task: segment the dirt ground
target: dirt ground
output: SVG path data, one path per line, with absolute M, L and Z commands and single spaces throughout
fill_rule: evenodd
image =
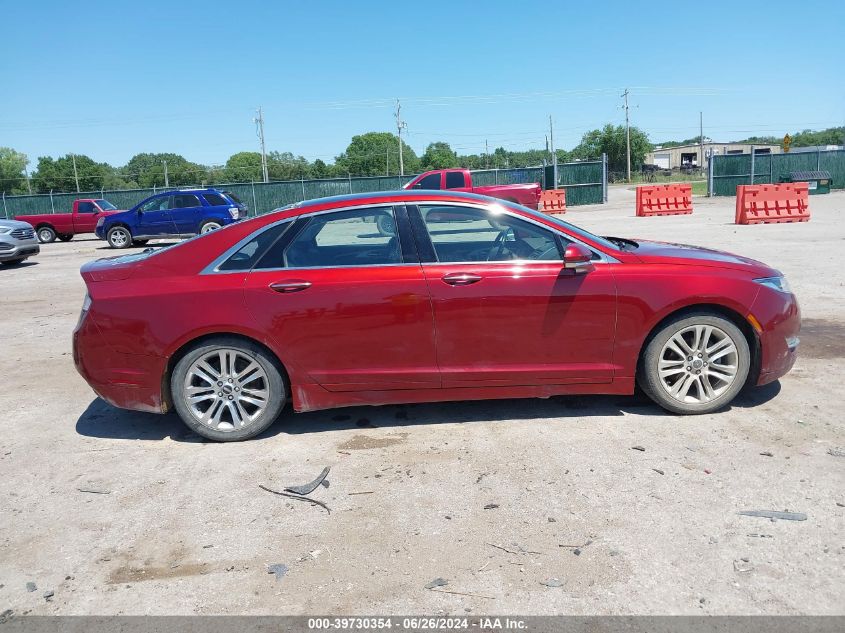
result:
M 83 238 L 47 245 L 28 265 L 0 270 L 0 346 L 4 368 L 0 402 L 5 418 L 0 463 L 0 609 L 24 614 L 845 614 L 845 437 L 842 413 L 845 335 L 845 192 L 811 198 L 810 223 L 744 227 L 732 225 L 734 199 L 696 199 L 692 216 L 634 218 L 634 191 L 615 186 L 610 204 L 572 209 L 565 218 L 598 233 L 696 243 L 742 253 L 772 263 L 786 274 L 799 298 L 805 319 L 798 364 L 780 383 L 746 393 L 727 411 L 699 417 L 677 418 L 636 397 L 585 397 L 357 408 L 284 416 L 266 435 L 242 444 L 203 443 L 175 418 L 117 410 L 99 401 L 73 368 L 70 338 L 85 292 L 77 269 L 89 259 L 113 254 L 99 241 Z M 314 492 L 332 511 L 272 495 L 257 485 L 279 488 L 312 480 L 324 466 L 331 466 L 330 486 Z M 807 513 L 805 522 L 738 516 L 740 510 L 785 510 Z M 277 579 L 267 568 L 277 563 L 289 569 Z M 435 578 L 447 579 L 448 585 L 425 588 Z

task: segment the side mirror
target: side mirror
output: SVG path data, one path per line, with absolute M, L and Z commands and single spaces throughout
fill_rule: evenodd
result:
M 571 243 L 566 247 L 564 255 L 564 269 L 573 270 L 576 274 L 589 272 L 594 269 L 591 262 L 592 252 L 583 245 L 576 243 Z

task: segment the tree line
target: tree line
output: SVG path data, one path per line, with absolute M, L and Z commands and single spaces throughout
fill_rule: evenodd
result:
M 0 147 L 0 191 L 10 194 L 75 192 L 87 191 L 162 187 L 203 186 L 227 183 L 262 181 L 261 154 L 253 151 L 239 152 L 230 156 L 224 165 L 212 166 L 197 164 L 176 153 L 142 153 L 134 155 L 125 165 L 116 167 L 81 154 L 70 154 L 56 158 L 44 156 L 38 158 L 34 170 L 28 171 L 30 160 L 26 155 L 11 148 Z M 319 179 L 354 176 L 394 176 L 399 174 L 399 138 L 390 132 L 368 132 L 353 137 L 347 148 L 330 163 L 317 159 L 312 162 L 302 156 L 287 152 L 272 151 L 266 154 L 269 180 Z M 491 153 L 459 154 L 445 141 L 431 142 L 420 157 L 403 140 L 402 159 L 405 174 L 414 174 L 425 170 L 461 167 L 471 169 L 531 167 L 553 162 L 548 147 L 514 152 L 498 146 Z M 625 126 L 608 124 L 584 134 L 579 144 L 570 150 L 556 149 L 558 163 L 596 158 L 607 153 L 609 171 L 624 171 L 626 163 Z M 816 132 L 808 130 L 794 134 L 792 142 L 794 147 L 835 143 L 842 139 L 845 128 L 832 128 Z M 631 167 L 637 171 L 653 146 L 645 132 L 631 126 Z M 781 142 L 773 137 L 756 137 L 742 142 Z M 664 146 L 698 141 L 697 137 L 689 141 L 663 143 Z

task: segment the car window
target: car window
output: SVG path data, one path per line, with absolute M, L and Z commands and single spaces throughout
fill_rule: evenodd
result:
M 166 210 L 170 208 L 169 203 L 171 196 L 164 196 L 151 199 L 144 203 L 140 208 L 140 210 L 145 212 L 150 211 Z
M 117 210 L 117 208 L 111 203 L 104 199 L 99 199 L 95 201 L 100 208 L 105 211 Z
M 562 257 L 554 232 L 509 215 L 496 214 L 486 210 L 446 205 L 421 205 L 420 209 L 439 262 L 473 262 L 523 260 L 560 261 Z
M 423 178 L 416 184 L 414 188 L 420 189 L 431 190 L 438 190 L 442 187 L 440 187 L 441 176 L 439 172 L 435 174 L 431 174 Z
M 395 218 L 391 207 L 380 207 L 345 211 L 339 211 L 313 216 L 280 256 L 271 249 L 259 263 L 258 268 L 292 267 L 296 268 L 319 267 L 340 267 L 370 265 L 385 265 L 402 263 L 400 244 L 395 228 Z
M 462 188 L 465 187 L 465 176 L 463 172 L 446 172 L 446 189 Z
M 212 206 L 232 206 L 221 195 L 214 193 L 204 193 L 203 195 L 208 204 Z
M 95 210 L 95 206 L 93 202 L 87 201 L 80 201 L 77 205 L 77 213 L 93 213 Z
M 172 208 L 176 209 L 197 207 L 202 206 L 197 196 L 193 194 L 178 194 L 173 196 L 173 204 Z
M 293 222 L 289 221 L 277 224 L 259 233 L 245 244 L 225 261 L 216 268 L 220 271 L 243 271 L 252 269 L 269 247 L 288 229 L 292 226 Z
M 233 202 L 237 204 L 243 204 L 243 203 L 239 197 L 233 193 L 229 191 L 223 191 L 223 195 L 224 194 Z

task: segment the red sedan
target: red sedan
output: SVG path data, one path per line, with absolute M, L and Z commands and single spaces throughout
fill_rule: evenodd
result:
M 596 236 L 563 221 L 511 203 L 469 194 L 428 191 L 369 194 L 314 200 L 232 225 L 167 248 L 90 262 L 81 269 L 88 291 L 73 341 L 76 368 L 101 397 L 117 407 L 159 413 L 175 409 L 190 428 L 206 438 L 223 441 L 247 439 L 269 427 L 289 401 L 296 412 L 354 405 L 501 398 L 545 397 L 563 394 L 633 394 L 636 383 L 665 410 L 688 414 L 708 413 L 727 405 L 745 385 L 768 383 L 787 373 L 795 361 L 800 323 L 799 306 L 781 273 L 759 262 L 727 253 L 688 246 Z

